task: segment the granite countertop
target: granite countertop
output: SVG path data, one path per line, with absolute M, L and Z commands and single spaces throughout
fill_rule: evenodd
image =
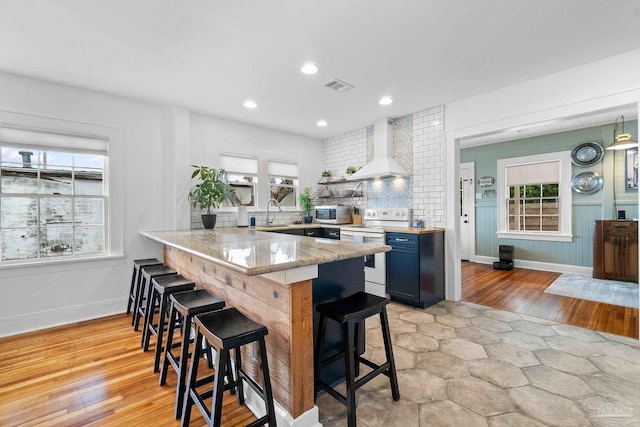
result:
M 305 224 L 275 225 L 267 227 L 263 226 L 256 227 L 255 230 L 262 231 L 279 231 L 299 229 L 318 228 L 330 228 L 353 227 L 355 224 L 339 224 L 339 225 L 315 223 L 309 223 Z M 417 228 L 409 227 L 405 228 L 399 227 L 382 227 L 385 232 L 405 233 L 412 234 L 425 234 L 439 232 L 444 232 L 445 228 Z
M 264 226 L 256 226 L 253 230 L 260 231 L 274 231 L 293 230 L 297 229 L 320 228 L 338 228 L 340 225 L 335 225 L 315 223 L 303 223 L 299 224 L 276 225 Z
M 161 243 L 184 251 L 250 276 L 291 269 L 304 266 L 322 264 L 391 250 L 391 246 L 372 243 L 363 243 L 307 237 L 261 231 L 253 229 L 217 228 L 212 230 L 202 230 L 141 231 L 141 235 Z

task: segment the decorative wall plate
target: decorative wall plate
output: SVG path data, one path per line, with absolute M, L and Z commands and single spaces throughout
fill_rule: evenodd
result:
M 477 185 L 480 187 L 490 187 L 494 185 L 495 181 L 494 177 L 488 176 L 482 176 L 477 179 Z
M 595 172 L 582 172 L 573 176 L 572 181 L 572 189 L 578 193 L 585 194 L 591 194 L 595 193 L 601 189 L 603 184 L 603 179 Z
M 590 166 L 596 164 L 601 161 L 604 155 L 604 149 L 598 142 L 587 142 L 578 145 L 573 149 L 570 156 L 572 163 L 578 166 Z

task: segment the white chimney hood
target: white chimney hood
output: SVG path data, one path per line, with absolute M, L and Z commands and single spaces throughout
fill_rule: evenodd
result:
M 365 165 L 358 171 L 346 179 L 352 180 L 362 180 L 380 178 L 404 176 L 409 176 L 408 172 L 393 158 L 393 129 L 392 125 L 388 119 L 383 119 L 374 123 L 374 156 L 373 160 Z

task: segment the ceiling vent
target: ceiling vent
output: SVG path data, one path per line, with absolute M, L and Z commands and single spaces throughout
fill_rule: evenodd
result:
M 325 86 L 338 92 L 345 92 L 350 90 L 354 88 L 354 86 L 338 79 L 335 79 L 324 85 Z

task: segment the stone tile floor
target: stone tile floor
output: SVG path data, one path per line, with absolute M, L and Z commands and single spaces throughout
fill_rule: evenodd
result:
M 457 426 L 640 426 L 640 342 L 631 339 L 464 302 L 443 301 L 424 310 L 393 303 L 387 306 L 401 396 L 398 402 L 392 400 L 387 376 L 380 375 L 357 392 L 358 427 Z M 346 426 L 346 408 L 330 396 L 325 394 L 318 398 L 320 421 L 324 426 Z M 367 319 L 366 344 L 366 357 L 378 363 L 384 362 L 384 350 L 377 318 Z M 366 373 L 367 369 L 363 366 L 360 373 Z

